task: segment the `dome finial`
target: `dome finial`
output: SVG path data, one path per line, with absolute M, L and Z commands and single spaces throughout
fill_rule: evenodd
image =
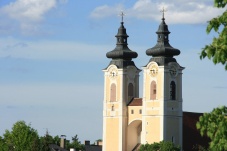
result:
M 123 19 L 125 18 L 122 18 L 126 15 L 123 11 L 123 9 L 119 15 L 120 17 L 121 15 L 121 21 L 123 24 Z
M 165 19 L 164 13 L 168 11 L 163 7 L 163 9 L 159 12 L 162 12 L 163 17 L 162 15 L 162 20 L 166 20 Z
M 163 13 L 163 17 L 158 29 L 157 34 L 157 44 L 153 47 L 147 50 L 146 49 L 146 54 L 153 57 L 153 58 L 150 59 L 150 61 L 154 61 L 159 63 L 160 64 L 166 64 L 169 62 L 176 62 L 174 56 L 176 56 L 180 54 L 180 50 L 177 49 L 172 47 L 169 43 L 169 35 L 170 33 L 168 29 L 168 25 L 165 22 L 164 13 L 166 12 L 166 8 L 165 10 L 163 6 L 163 9 L 160 11 Z M 161 58 L 163 59 L 160 59 Z
M 128 48 L 127 38 L 129 37 L 126 32 L 126 29 L 123 24 L 124 24 L 123 19 L 124 19 L 123 16 L 125 15 L 122 10 L 121 13 L 118 15 L 121 16 L 122 21 L 120 27 L 118 28 L 118 32 L 116 36 L 116 41 L 117 41 L 115 49 L 111 51 L 106 53 L 107 58 L 112 58 L 112 59 L 111 63 L 117 65 L 119 67 L 125 67 L 129 65 L 134 65 L 133 61 L 132 60 L 133 58 L 137 58 L 138 54 L 137 53 L 133 51 Z

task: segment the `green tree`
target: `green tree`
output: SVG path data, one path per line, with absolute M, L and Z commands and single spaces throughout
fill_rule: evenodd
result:
M 213 59 L 212 60 L 214 64 L 220 63 L 224 65 L 225 66 L 225 70 L 227 70 L 227 11 L 226 11 L 220 16 L 218 16 L 210 20 L 207 26 L 206 32 L 209 34 L 212 30 L 212 29 L 216 32 L 218 33 L 218 37 L 214 37 L 212 43 L 208 45 L 205 45 L 204 49 L 203 47 L 200 55 L 200 59 L 202 59 L 206 57 L 209 59 Z M 227 2 L 226 0 L 214 0 L 214 6 L 218 8 L 223 8 L 226 6 Z
M 58 136 L 55 136 L 54 138 L 50 135 L 49 134 L 47 130 L 45 136 L 41 137 L 40 138 L 40 145 L 41 151 L 51 151 L 49 147 L 50 144 L 55 144 L 59 145 L 60 139 Z
M 4 142 L 5 142 L 7 146 L 9 151 L 39 151 L 39 137 L 37 132 L 35 129 L 31 128 L 31 125 L 25 125 L 27 124 L 23 121 L 19 121 L 15 123 L 12 128 L 12 131 L 6 130 L 4 136 Z
M 59 146 L 60 146 L 60 138 L 57 134 L 57 136 L 53 137 L 53 144 L 55 144 Z
M 167 141 L 159 141 L 161 142 L 157 143 L 156 142 L 152 144 L 145 144 L 141 145 L 139 151 L 180 151 L 180 147 L 179 146 L 175 146 L 174 143 Z
M 84 150 L 85 149 L 83 144 L 81 144 L 81 142 L 79 140 L 78 135 L 74 135 L 76 136 L 72 137 L 72 142 L 66 145 L 67 147 L 67 149 L 74 148 L 77 150 Z
M 0 147 L 1 151 L 9 151 L 9 148 L 5 142 L 5 141 L 0 135 Z
M 197 144 L 198 145 L 194 145 L 192 149 L 192 151 L 209 151 L 206 147 L 202 146 Z
M 213 112 L 208 113 L 204 113 L 203 116 L 200 117 L 198 122 L 196 124 L 197 129 L 200 130 L 201 135 L 204 136 L 204 135 L 208 136 L 211 140 L 209 147 L 210 150 L 221 151 L 227 150 L 227 107 L 225 106 L 221 106 L 223 107 L 216 108 L 211 111 Z

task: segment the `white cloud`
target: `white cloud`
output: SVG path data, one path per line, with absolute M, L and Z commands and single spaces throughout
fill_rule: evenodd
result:
M 160 9 L 161 11 L 163 7 L 168 11 L 165 13 L 165 17 L 168 22 L 168 24 L 177 24 L 181 23 L 188 24 L 196 24 L 205 23 L 214 17 L 215 17 L 221 14 L 226 9 L 222 9 L 214 8 L 211 2 L 209 1 L 198 1 L 200 2 L 193 0 L 180 0 L 182 1 L 176 0 L 165 0 L 161 2 L 157 1 L 147 0 L 139 0 L 130 8 L 125 9 L 127 16 L 139 19 L 142 19 L 160 21 L 161 19 L 161 14 Z M 91 12 L 91 17 L 96 18 L 100 18 L 100 16 L 105 17 L 109 17 L 110 15 L 114 15 L 113 11 L 117 11 L 117 4 L 115 8 L 106 5 L 104 6 L 100 6 L 95 9 Z
M 95 51 L 97 61 L 97 57 L 103 58 L 104 57 L 106 52 L 105 50 L 111 50 L 113 46 L 108 46 L 102 45 L 102 46 L 83 43 L 78 43 L 70 41 L 57 41 L 45 40 L 28 42 L 30 41 L 25 42 L 12 38 L 3 38 L 5 39 L 0 39 L 0 57 L 2 58 L 6 57 L 19 58 L 31 59 L 52 60 L 83 60 L 84 62 L 84 58 L 91 59 L 94 57 L 94 53 Z
M 19 32 L 25 35 L 32 35 L 37 33 L 40 32 L 40 26 L 43 20 L 45 20 L 45 17 L 48 12 L 53 9 L 56 8 L 58 3 L 60 4 L 67 3 L 67 0 L 17 0 L 15 1 L 10 3 L 0 8 L 0 18 L 5 23 L 0 23 L 0 26 L 2 30 L 7 28 L 8 33 L 13 32 Z
M 10 18 L 15 19 L 22 22 L 24 21 L 33 22 L 38 22 L 42 20 L 45 13 L 56 6 L 56 0 L 18 0 L 16 1 L 11 3 L 2 8 L 2 11 L 7 14 Z
M 94 9 L 91 14 L 90 17 L 93 18 L 98 18 L 98 19 L 107 17 L 111 16 L 115 16 L 113 15 L 117 16 L 117 12 L 118 14 L 122 9 L 123 11 L 123 5 L 120 4 L 115 6 L 110 6 L 106 5 L 100 6 Z

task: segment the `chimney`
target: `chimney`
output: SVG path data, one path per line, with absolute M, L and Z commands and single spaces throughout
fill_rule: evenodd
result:
M 90 141 L 89 140 L 85 140 L 85 145 L 90 145 Z
M 60 138 L 61 138 L 60 141 L 60 146 L 61 148 L 65 148 L 66 135 L 61 135 Z
M 102 146 L 102 140 L 98 140 L 97 143 L 98 146 Z

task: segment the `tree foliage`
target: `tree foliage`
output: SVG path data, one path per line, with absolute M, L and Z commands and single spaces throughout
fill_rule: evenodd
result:
M 180 151 L 180 147 L 179 146 L 175 146 L 174 143 L 167 141 L 159 141 L 161 142 L 157 143 L 156 142 L 152 144 L 145 144 L 141 145 L 139 151 Z
M 201 145 L 196 144 L 196 146 L 195 144 L 192 148 L 192 151 L 209 151 L 207 148 Z
M 9 151 L 10 150 L 6 143 L 5 142 L 4 137 L 3 139 L 0 135 L 0 147 L 1 151 Z
M 60 146 L 60 137 L 58 136 L 52 137 L 54 136 L 49 135 L 48 130 L 44 136 L 39 137 L 37 130 L 33 129 L 29 123 L 28 125 L 23 121 L 17 121 L 13 126 L 11 132 L 10 130 L 6 130 L 2 138 L 0 135 L 0 151 L 51 151 L 49 147 L 50 144 L 55 144 L 59 146 Z M 66 141 L 66 149 L 74 148 L 77 150 L 84 150 L 84 145 L 80 143 L 79 139 L 77 135 L 76 134 L 73 138 L 72 136 L 72 142 Z
M 206 32 L 209 34 L 212 30 L 213 30 L 218 33 L 218 37 L 214 37 L 212 43 L 208 45 L 205 45 L 204 49 L 203 47 L 200 55 L 200 59 L 202 59 L 206 57 L 209 59 L 213 59 L 212 60 L 214 64 L 220 63 L 224 65 L 226 70 L 227 70 L 227 11 L 226 11 L 220 16 L 218 16 L 210 20 L 207 26 Z M 214 6 L 218 8 L 223 8 L 226 6 L 227 2 L 226 0 L 214 0 Z M 220 30 L 222 31 L 219 31 Z
M 4 136 L 4 142 L 6 146 L 7 146 L 9 150 L 18 151 L 37 151 L 39 150 L 38 145 L 39 147 L 39 138 L 38 134 L 36 130 L 30 127 L 32 126 L 28 125 L 25 125 L 27 124 L 23 121 L 19 121 L 15 123 L 12 128 L 12 131 L 6 130 Z
M 74 148 L 77 150 L 84 150 L 84 145 L 82 144 L 81 143 L 79 140 L 78 136 L 76 134 L 73 138 L 72 136 L 72 142 L 68 144 L 67 145 L 67 149 Z
M 58 136 L 52 137 L 54 136 L 49 135 L 48 131 L 47 130 L 45 136 L 41 137 L 40 138 L 40 150 L 43 151 L 51 151 L 49 147 L 49 144 L 53 144 L 60 145 L 60 137 Z
M 197 129 L 199 129 L 202 136 L 206 135 L 207 136 L 211 139 L 211 141 L 209 145 L 209 148 L 210 150 L 221 151 L 227 150 L 227 108 L 226 106 L 222 106 L 224 107 L 221 107 L 213 109 L 213 111 L 209 113 L 204 113 L 203 116 L 200 117 L 199 120 L 196 125 Z

